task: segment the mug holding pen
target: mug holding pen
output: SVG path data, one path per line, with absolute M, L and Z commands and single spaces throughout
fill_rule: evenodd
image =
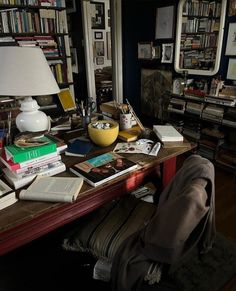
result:
M 91 118 L 92 112 L 95 108 L 96 106 L 95 102 L 89 101 L 89 98 L 86 102 L 86 104 L 85 105 L 83 100 L 79 103 L 78 107 L 81 117 L 81 119 L 82 127 L 87 130 L 87 127 L 90 122 L 91 122 Z

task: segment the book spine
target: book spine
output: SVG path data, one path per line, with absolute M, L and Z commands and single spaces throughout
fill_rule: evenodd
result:
M 54 144 L 43 145 L 45 146 L 39 146 L 39 147 L 35 149 L 35 148 L 30 151 L 23 151 L 19 153 L 14 153 L 14 155 L 13 156 L 10 151 L 10 154 L 8 148 L 5 148 L 6 152 L 8 152 L 8 155 L 12 155 L 12 158 L 13 162 L 15 163 L 19 163 L 27 161 L 46 155 L 50 153 L 56 152 L 57 150 L 56 144 L 52 143 Z
M 38 173 L 44 169 L 48 168 L 52 165 L 56 163 L 61 160 L 61 156 L 57 156 L 52 158 L 46 161 L 40 162 L 31 166 L 30 166 L 13 171 L 13 173 L 15 173 L 17 177 L 22 177 L 31 174 Z
M 4 175 L 6 179 L 10 184 L 14 186 L 15 189 L 18 189 L 22 187 L 27 185 L 35 179 L 36 175 L 37 174 L 30 175 L 19 179 L 13 176 L 11 171 L 8 169 L 3 169 Z M 62 162 L 60 162 L 59 166 L 47 169 L 44 171 L 38 174 L 38 175 L 43 176 L 52 176 L 60 173 L 66 170 L 66 167 L 64 163 Z
M 21 169 L 29 167 L 33 167 L 39 163 L 45 162 L 50 160 L 50 159 L 54 158 L 58 156 L 58 153 L 54 152 L 55 153 L 52 153 L 42 156 L 38 158 L 33 159 L 20 163 L 14 163 L 10 161 L 7 161 L 4 159 L 5 158 L 0 156 L 0 159 L 3 164 L 12 171 L 16 171 Z
M 87 178 L 81 174 L 76 171 L 76 169 L 75 169 L 71 167 L 72 168 L 69 168 L 70 171 L 77 176 L 83 178 L 83 180 L 92 186 L 95 187 L 97 186 L 97 184 L 92 182 Z
M 23 190 L 24 191 L 21 191 L 19 195 L 19 199 L 24 200 L 40 201 L 53 202 L 68 202 L 72 203 L 74 199 L 74 196 L 68 195 L 60 195 L 53 193 L 48 194 L 46 195 L 43 193 L 33 193 L 33 194 Z M 35 195 L 36 194 L 38 195 Z

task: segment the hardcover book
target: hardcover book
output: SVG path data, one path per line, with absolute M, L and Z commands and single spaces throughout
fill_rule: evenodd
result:
M 13 159 L 11 160 L 15 163 L 19 163 L 35 158 L 51 153 L 55 152 L 57 151 L 57 147 L 56 143 L 52 141 L 52 140 L 45 136 L 44 139 L 48 141 L 48 144 L 43 145 L 34 147 L 19 147 L 15 145 L 14 144 L 5 146 L 6 159 L 8 160 Z
M 90 159 L 83 162 L 78 163 L 71 167 L 70 166 L 70 171 L 74 173 L 75 175 L 83 177 L 85 181 L 94 187 L 101 185 L 121 175 L 131 171 L 137 168 L 139 166 L 133 162 L 122 156 L 115 153 L 110 152 L 95 157 Z
M 7 160 L 6 155 L 4 150 L 3 149 L 2 154 L 0 157 L 0 161 L 3 162 L 1 163 L 12 171 L 16 171 L 25 168 L 33 167 L 37 165 L 39 164 L 37 163 L 43 163 L 49 161 L 58 157 L 58 153 L 56 152 L 52 153 L 36 158 L 19 163 L 15 163 L 10 159 L 11 160 Z
M 153 125 L 153 130 L 157 136 L 160 140 L 160 141 L 165 142 L 173 142 L 182 141 L 184 140 L 183 135 L 182 135 L 171 125 Z
M 60 173 L 66 171 L 66 167 L 64 163 L 60 161 L 59 165 L 55 166 L 56 167 L 51 167 L 37 174 L 34 174 L 28 175 L 24 177 L 18 178 L 14 175 L 12 171 L 11 172 L 8 168 L 4 168 L 3 171 L 5 179 L 12 185 L 13 185 L 15 189 L 18 189 L 30 183 L 35 179 L 37 175 L 42 176 L 52 176 Z
M 122 140 L 127 142 L 136 141 L 140 135 L 141 134 L 141 130 L 139 126 L 135 126 L 130 129 L 119 131 L 118 138 Z
M 68 147 L 66 151 L 65 150 L 65 155 L 72 156 L 76 156 L 83 157 L 87 155 L 92 149 L 93 148 L 93 144 L 89 141 L 82 140 L 78 139 L 74 139 L 70 144 L 69 142 Z
M 5 183 L 0 179 L 0 210 L 1 210 L 13 204 L 18 201 L 18 200 L 14 191 Z

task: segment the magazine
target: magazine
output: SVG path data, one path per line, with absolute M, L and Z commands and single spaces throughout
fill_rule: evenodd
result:
M 78 163 L 71 167 L 70 166 L 70 171 L 74 173 L 75 175 L 83 177 L 85 181 L 94 187 L 101 185 L 121 175 L 131 171 L 137 168 L 139 166 L 135 162 L 131 161 L 126 158 L 122 156 L 112 152 L 107 153 L 103 154 L 90 159 L 83 162 Z

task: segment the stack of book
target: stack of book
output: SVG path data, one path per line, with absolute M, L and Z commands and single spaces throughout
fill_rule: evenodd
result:
M 5 167 L 3 169 L 4 175 L 7 181 L 16 189 L 20 188 L 32 182 L 37 175 L 46 176 L 52 176 L 57 174 L 66 170 L 66 166 L 61 160 L 61 151 L 67 147 L 63 144 L 57 142 L 48 136 L 44 136 L 44 140 L 49 143 L 39 146 L 27 147 L 19 147 L 14 144 L 5 146 L 1 156 L 0 155 L 0 160 Z
M 5 183 L 0 179 L 0 210 L 1 210 L 13 204 L 18 201 L 18 197 L 17 199 L 15 192 Z
M 224 112 L 224 108 L 217 107 L 212 105 L 208 105 L 203 109 L 202 114 L 202 119 L 209 120 L 215 122 L 221 123 L 223 118 Z

